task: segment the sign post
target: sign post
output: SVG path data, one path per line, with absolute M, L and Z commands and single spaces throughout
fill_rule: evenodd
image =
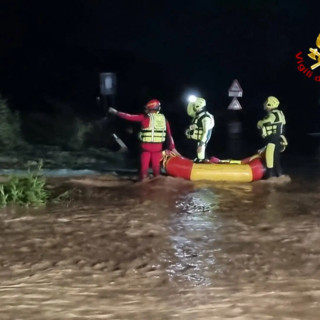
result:
M 238 111 L 243 109 L 238 99 L 243 96 L 243 91 L 237 79 L 234 79 L 228 91 L 228 96 L 232 98 L 232 100 L 227 109 L 231 111 L 228 112 L 228 132 L 229 136 L 228 143 L 228 147 L 230 155 L 235 157 L 239 157 L 241 153 L 242 145 L 241 141 L 242 125 L 241 120 L 240 122 Z
M 232 83 L 229 89 L 228 93 L 229 97 L 233 97 L 233 99 L 228 107 L 228 110 L 241 110 L 242 108 L 237 98 L 243 96 L 243 91 L 237 79 L 235 79 Z
M 114 73 L 109 72 L 107 73 L 100 73 L 99 77 L 100 79 L 100 89 L 101 101 L 103 109 L 107 112 L 108 108 L 113 105 L 110 105 L 115 103 L 116 85 L 116 74 Z
M 116 92 L 116 74 L 114 73 L 109 72 L 107 73 L 100 73 L 100 91 L 101 95 L 114 95 Z

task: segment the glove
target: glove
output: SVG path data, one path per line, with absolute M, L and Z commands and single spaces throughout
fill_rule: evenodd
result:
M 108 111 L 110 114 L 116 115 L 118 112 L 117 110 L 111 107 L 110 107 Z

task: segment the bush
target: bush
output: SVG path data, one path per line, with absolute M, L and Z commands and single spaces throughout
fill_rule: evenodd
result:
M 56 146 L 69 150 L 78 150 L 83 148 L 86 144 L 87 137 L 92 128 L 92 125 L 74 116 L 67 115 L 53 115 L 41 113 L 33 113 L 25 116 L 23 123 L 24 134 L 27 141 L 31 144 L 36 144 Z
M 75 118 L 73 122 L 72 130 L 68 140 L 67 146 L 71 149 L 75 149 L 77 150 L 82 148 L 86 145 L 87 137 L 92 130 L 92 125 L 89 123 L 87 123 L 78 118 Z
M 27 175 L 23 176 L 16 176 L 14 175 L 10 176 L 8 182 L 0 185 L 0 206 L 6 206 L 12 204 L 24 206 L 37 206 L 46 205 L 49 195 L 48 191 L 45 189 L 46 179 L 40 175 L 40 171 L 42 166 L 42 162 L 40 161 L 35 171 L 31 171 L 29 167 Z
M 21 136 L 21 131 L 20 126 L 21 128 L 20 115 L 16 112 L 12 112 L 9 108 L 6 100 L 0 95 L 0 119 L 1 123 L 0 128 L 0 145 L 1 149 L 11 150 L 24 143 Z

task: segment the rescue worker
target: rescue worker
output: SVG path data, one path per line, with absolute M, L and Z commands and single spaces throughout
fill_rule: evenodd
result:
M 140 179 L 143 180 L 148 177 L 148 170 L 151 164 L 153 175 L 156 176 L 160 175 L 160 164 L 162 156 L 163 145 L 167 138 L 167 141 L 169 150 L 173 151 L 175 154 L 180 155 L 175 148 L 175 144 L 171 132 L 170 126 L 164 115 L 160 111 L 161 108 L 160 101 L 156 99 L 151 99 L 145 106 L 145 114 L 131 114 L 120 112 L 113 108 L 109 108 L 109 113 L 116 115 L 129 121 L 140 122 L 141 124 L 141 130 L 139 133 L 139 139 L 141 142 L 140 169 Z
M 206 148 L 209 141 L 210 140 L 215 123 L 213 115 L 209 113 L 206 109 L 206 100 L 200 97 L 193 97 L 193 99 L 189 99 L 189 102 L 187 108 L 187 114 L 193 118 L 191 123 L 185 133 L 187 138 L 195 141 L 196 145 L 196 157 L 193 161 L 196 163 L 205 163 L 210 161 L 206 159 Z
M 284 137 L 284 132 L 286 121 L 285 117 L 282 111 L 278 109 L 280 103 L 278 99 L 273 96 L 269 96 L 266 100 L 263 105 L 265 110 L 267 111 L 267 115 L 262 120 L 258 121 L 257 126 L 261 133 L 261 135 L 265 142 L 265 150 L 261 150 L 265 152 L 265 159 L 267 171 L 266 170 L 265 178 L 278 177 L 282 175 L 282 171 L 280 163 L 280 153 L 284 151 L 288 143 L 285 136 Z

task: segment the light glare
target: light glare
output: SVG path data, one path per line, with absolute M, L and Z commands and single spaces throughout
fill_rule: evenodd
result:
M 197 98 L 195 95 L 189 95 L 188 100 L 190 102 L 195 102 Z

